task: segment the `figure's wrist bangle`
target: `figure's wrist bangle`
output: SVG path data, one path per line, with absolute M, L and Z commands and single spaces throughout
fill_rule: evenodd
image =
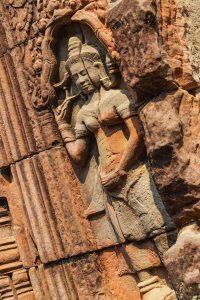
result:
M 71 142 L 75 141 L 76 139 L 75 135 L 72 128 L 70 124 L 64 123 L 66 124 L 63 124 L 59 125 L 59 128 L 60 132 L 65 144 Z
M 124 176 L 128 174 L 127 173 L 125 170 L 118 170 L 117 172 L 120 176 Z

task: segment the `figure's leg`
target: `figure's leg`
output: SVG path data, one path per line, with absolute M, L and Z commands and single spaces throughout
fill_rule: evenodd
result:
M 95 177 L 94 185 L 94 189 L 91 201 L 89 206 L 84 212 L 84 216 L 87 218 L 96 215 L 105 211 L 105 196 L 100 180 L 98 171 L 97 170 Z
M 175 293 L 167 283 L 165 271 L 159 258 L 154 245 L 152 241 L 149 240 L 148 242 L 134 244 L 132 243 L 127 245 L 121 246 L 118 254 L 119 258 L 120 266 L 120 276 L 132 273 L 132 274 L 137 273 L 139 283 L 138 284 L 139 289 L 143 300 L 177 300 Z
M 138 286 L 142 295 L 142 299 L 145 300 L 176 300 L 177 298 L 175 292 L 165 283 L 161 280 L 160 280 L 159 276 L 154 276 L 152 275 L 150 270 L 142 271 L 138 273 L 138 276 L 140 280 L 140 282 Z

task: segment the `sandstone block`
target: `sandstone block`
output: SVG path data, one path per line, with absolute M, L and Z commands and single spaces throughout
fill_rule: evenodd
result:
M 54 122 L 53 114 L 49 110 L 45 110 L 42 112 L 35 111 L 31 103 L 28 87 L 27 78 L 25 77 L 22 62 L 22 53 L 20 49 L 16 47 L 11 54 L 7 53 L 0 58 L 0 70 L 1 74 L 0 85 L 0 95 L 1 99 L 0 110 L 0 126 L 1 130 L 0 139 L 0 147 L 1 151 L 0 158 L 0 167 L 5 167 L 12 163 L 39 151 L 47 149 L 60 142 L 60 137 Z
M 154 1 L 149 0 L 137 1 L 124 0 L 122 1 L 111 1 L 108 21 L 116 42 L 116 47 L 121 57 L 120 65 L 122 73 L 126 83 L 130 86 L 136 88 L 140 96 L 147 99 L 160 92 L 160 90 L 171 84 L 172 82 L 188 90 L 196 88 L 199 86 L 198 50 L 199 44 L 197 40 L 199 24 L 199 19 L 195 12 L 199 11 L 199 5 L 198 1 L 193 1 L 192 5 L 187 1 L 165 1 L 160 0 Z
M 128 267 L 123 256 L 123 251 L 111 249 L 109 249 L 99 253 L 86 255 L 79 258 L 71 258 L 67 260 L 60 261 L 62 262 L 42 266 L 41 264 L 38 268 L 30 268 L 30 276 L 34 289 L 36 295 L 38 295 L 38 299 L 54 299 L 62 299 L 66 298 L 75 299 L 92 299 L 101 297 L 105 297 L 107 299 L 141 299 L 139 290 L 136 284 L 135 271 L 127 268 L 131 268 L 131 261 L 129 267 Z M 124 268 L 123 262 L 127 266 Z M 122 256 L 120 259 L 120 251 Z
M 34 248 L 32 242 L 36 247 L 40 259 L 44 262 L 54 261 L 66 257 L 83 253 L 96 249 L 109 246 L 118 243 L 112 227 L 109 222 L 105 214 L 93 218 L 91 225 L 84 215 L 84 210 L 86 207 L 86 203 L 81 192 L 81 187 L 76 178 L 65 149 L 60 147 L 56 147 L 48 151 L 43 152 L 29 159 L 26 159 L 13 165 L 12 169 L 13 175 L 13 181 L 15 192 L 18 196 L 18 204 L 23 213 L 24 225 L 21 230 L 29 234 L 27 238 L 31 248 Z M 16 211 L 13 210 L 13 217 L 17 219 Z M 28 254 L 24 253 L 24 259 L 28 258 Z M 15 204 L 10 200 L 10 206 Z
M 74 171 L 67 155 L 65 148 L 60 147 L 56 147 L 19 162 L 12 166 L 12 175 L 10 187 L 10 195 L 8 199 L 13 219 L 15 234 L 17 238 L 20 249 L 21 257 L 25 266 L 32 266 L 36 262 L 38 257 L 45 263 L 91 251 L 123 243 L 125 242 L 125 238 L 118 235 L 117 228 L 113 222 L 105 209 L 89 218 L 85 217 L 85 211 L 88 206 L 88 199 L 82 184 L 77 179 Z M 155 231 L 152 236 L 173 228 L 173 226 L 169 219 L 159 200 L 156 204 L 159 210 L 157 214 L 161 220 L 161 227 L 157 226 Z M 141 230 L 136 227 L 134 236 L 128 240 L 137 240 L 136 233 L 141 234 Z M 145 240 L 152 235 L 143 234 L 142 236 L 138 236 L 138 240 Z M 125 211 L 121 211 L 122 218 Z
M 187 226 L 180 231 L 177 242 L 167 251 L 164 257 L 165 259 L 165 264 L 168 270 L 171 277 L 172 281 L 178 292 L 178 295 L 184 299 L 188 300 L 198 298 L 200 291 L 200 231 L 197 225 L 193 225 Z
M 200 171 L 199 159 L 200 155 L 199 148 L 199 126 L 200 110 L 199 98 L 191 95 L 185 91 L 180 89 L 171 92 L 163 93 L 148 103 L 142 110 L 140 115 L 144 126 L 147 150 L 151 165 L 151 169 L 155 180 L 168 210 L 178 226 L 189 223 L 199 219 L 200 178 L 199 169 Z
M 27 299 L 34 300 L 35 298 L 34 293 L 31 285 L 27 271 L 23 268 L 22 263 L 20 260 L 20 255 L 19 251 L 14 234 L 13 225 L 11 218 L 9 214 L 9 210 L 7 202 L 5 197 L 1 197 L 0 200 L 0 299 L 8 299 L 29 300 Z M 1 196 L 2 194 L 2 187 L 1 189 Z

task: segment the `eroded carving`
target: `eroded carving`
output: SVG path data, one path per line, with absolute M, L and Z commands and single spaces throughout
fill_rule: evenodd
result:
M 63 81 L 56 87 L 65 87 L 66 97 L 55 111 L 55 116 L 68 153 L 71 158 L 75 163 L 84 167 L 87 161 L 93 137 L 98 147 L 98 171 L 95 183 L 95 193 L 98 187 L 98 175 L 101 180 L 99 197 L 95 194 L 91 198 L 90 206 L 85 210 L 84 215 L 89 219 L 93 216 L 106 212 L 119 241 L 137 241 L 152 237 L 170 228 L 170 223 L 162 208 L 161 201 L 148 171 L 148 167 L 143 159 L 143 147 L 142 131 L 134 104 L 136 100 L 128 92 L 123 85 L 113 88 L 112 75 L 116 73 L 116 67 L 114 73 L 110 74 L 111 68 L 114 64 L 107 53 L 101 54 L 100 47 L 95 47 L 91 39 L 87 35 L 87 31 L 84 26 L 78 33 L 69 35 L 67 46 L 67 59 L 65 65 L 66 69 Z M 162 299 L 173 292 L 167 287 L 159 282 L 159 278 L 151 276 L 151 271 L 145 271 L 143 276 L 143 270 L 139 268 L 138 276 L 142 282 L 139 285 L 141 292 L 145 294 L 144 299 L 156 299 L 157 295 Z M 73 117 L 73 108 L 76 102 L 80 103 L 80 109 L 75 117 Z M 140 251 L 138 248 L 138 256 Z
M 111 32 L 107 25 L 107 1 L 24 0 L 2 0 L 0 6 L 3 28 L 0 33 L 4 46 L 0 45 L 1 67 L 0 90 L 1 94 L 0 115 L 2 167 L 12 164 L 7 188 L 16 197 L 8 196 L 18 246 L 23 265 L 29 269 L 35 292 L 39 298 L 96 298 L 155 300 L 176 298 L 166 279 L 166 273 L 161 261 L 169 247 L 169 236 L 175 233 L 170 231 L 173 227 L 165 211 L 150 174 L 144 151 L 143 132 L 137 116 L 137 107 L 156 92 L 171 87 L 171 77 L 186 88 L 196 87 L 196 79 L 191 82 L 191 68 L 186 67 L 189 58 L 186 54 L 184 40 L 180 47 L 174 44 L 183 36 L 175 34 L 183 24 L 179 12 L 175 13 L 175 1 L 109 1 L 111 9 L 116 7 L 114 19 L 110 24 L 116 39 L 122 39 L 117 46 L 121 56 L 121 70 L 125 80 L 133 87 L 136 83 L 141 96 L 137 99 L 135 93 L 130 94 L 121 78 L 115 62 L 118 58 Z M 198 264 L 193 265 L 198 259 L 198 251 L 194 252 L 194 244 L 198 250 L 199 227 L 192 225 L 184 228 L 180 233 L 178 243 L 164 256 L 168 268 L 177 280 L 195 286 L 199 279 Z M 161 166 L 167 160 L 166 151 L 171 147 L 162 148 L 162 138 L 154 139 L 154 147 L 161 145 L 161 152 L 153 150 L 151 158 L 159 162 L 154 173 L 158 185 L 163 183 L 163 173 L 171 168 L 171 178 L 164 177 L 166 185 L 173 192 L 174 175 L 178 172 L 194 181 L 194 177 L 184 171 L 175 164 Z M 27 285 L 28 297 L 34 297 L 26 270 L 21 269 L 9 276 L 0 277 L 0 292 L 3 298 L 24 295 L 23 287 Z M 0 242 L 0 250 L 6 250 L 7 260 L 2 266 L 4 272 L 10 271 L 10 260 L 21 265 L 15 239 Z M 157 126 L 150 126 L 156 121 L 157 109 L 154 118 L 148 118 L 145 130 L 147 147 L 149 152 L 148 134 L 157 134 Z M 189 268 L 183 263 L 182 248 L 192 257 L 187 260 Z M 198 205 L 189 208 L 191 218 L 198 216 Z M 162 137 L 171 123 L 162 118 L 164 124 L 160 131 Z M 165 17 L 157 29 L 157 14 L 166 12 Z M 176 143 L 172 157 L 175 163 L 180 145 Z M 122 2 L 121 11 L 128 7 L 128 13 L 122 16 L 116 5 Z M 63 138 L 63 145 L 58 134 L 53 111 Z M 146 105 L 141 112 L 144 119 L 148 113 Z M 165 55 L 159 44 L 164 42 L 166 48 Z M 91 259 L 84 259 L 84 253 L 91 253 Z M 188 162 L 178 158 L 178 166 Z M 187 193 L 185 198 L 190 204 L 191 196 Z M 188 219 L 188 207 L 186 207 L 184 219 Z M 182 224 L 183 218 L 182 214 L 176 216 Z M 175 196 L 174 201 L 178 206 L 180 198 Z M 154 6 L 160 2 L 162 12 Z M 159 80 L 152 79 L 152 70 Z M 185 265 L 180 274 L 179 264 Z M 168 6 L 173 19 L 168 17 Z M 171 204 L 165 193 L 165 202 Z M 123 55 L 129 58 L 128 62 L 123 59 Z M 172 74 L 167 73 L 173 65 Z M 179 63 L 184 67 L 183 75 Z M 187 95 L 186 108 L 190 99 Z M 171 102 L 175 106 L 175 96 Z M 190 106 L 198 107 L 196 102 Z M 166 116 L 172 118 L 167 110 Z M 172 272 L 175 264 L 177 271 Z M 35 109 L 30 106 L 31 101 Z
M 175 0 L 140 1 L 121 0 L 116 2 L 116 7 L 111 2 L 108 20 L 114 36 L 118 42 L 116 46 L 121 58 L 120 66 L 124 80 L 131 86 L 138 90 L 147 103 L 141 107 L 140 117 L 144 127 L 147 150 L 151 171 L 163 200 L 170 215 L 175 222 L 179 231 L 177 242 L 172 247 L 165 255 L 165 263 L 173 282 L 180 294 L 181 299 L 195 299 L 199 293 L 199 230 L 200 169 L 199 165 L 200 161 L 199 142 L 200 138 L 199 81 L 199 42 L 197 29 L 200 25 L 199 10 L 199 1 Z
M 15 238 L 13 232 L 12 224 L 8 204 L 6 198 L 0 196 L 0 299 L 27 299 L 34 300 L 36 299 L 33 291 L 27 271 L 23 268 L 22 263 L 20 260 L 20 255 Z M 1 191 L 2 193 L 2 186 Z
M 55 46 L 57 42 L 58 33 L 64 25 L 68 24 L 72 21 L 76 21 L 84 23 L 91 27 L 95 33 L 107 47 L 111 54 L 111 55 L 116 57 L 117 55 L 116 51 L 114 51 L 114 41 L 111 34 L 110 30 L 106 27 L 106 17 L 107 1 L 105 0 L 93 1 L 87 0 L 89 1 L 69 1 L 67 5 L 63 3 L 61 6 L 57 5 L 56 8 L 59 7 L 59 9 L 55 10 L 51 19 L 47 22 L 48 18 L 43 20 L 44 26 L 42 27 L 46 28 L 45 35 L 42 46 L 42 52 L 43 66 L 41 63 L 41 58 L 38 58 L 36 66 L 41 70 L 42 66 L 41 83 L 41 87 L 35 89 L 34 93 L 33 102 L 34 106 L 38 109 L 40 109 L 50 104 L 55 100 L 56 96 L 54 88 L 52 85 L 55 80 L 57 62 L 54 54 Z M 52 8 L 50 11 L 53 12 Z M 46 9 L 48 10 L 48 5 Z M 42 20 L 40 18 L 40 23 Z

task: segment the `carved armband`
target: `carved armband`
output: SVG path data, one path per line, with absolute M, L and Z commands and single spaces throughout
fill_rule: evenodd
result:
M 59 128 L 60 132 L 65 144 L 71 142 L 75 141 L 76 139 L 74 132 L 70 124 L 64 123 L 60 124 L 59 123 Z

